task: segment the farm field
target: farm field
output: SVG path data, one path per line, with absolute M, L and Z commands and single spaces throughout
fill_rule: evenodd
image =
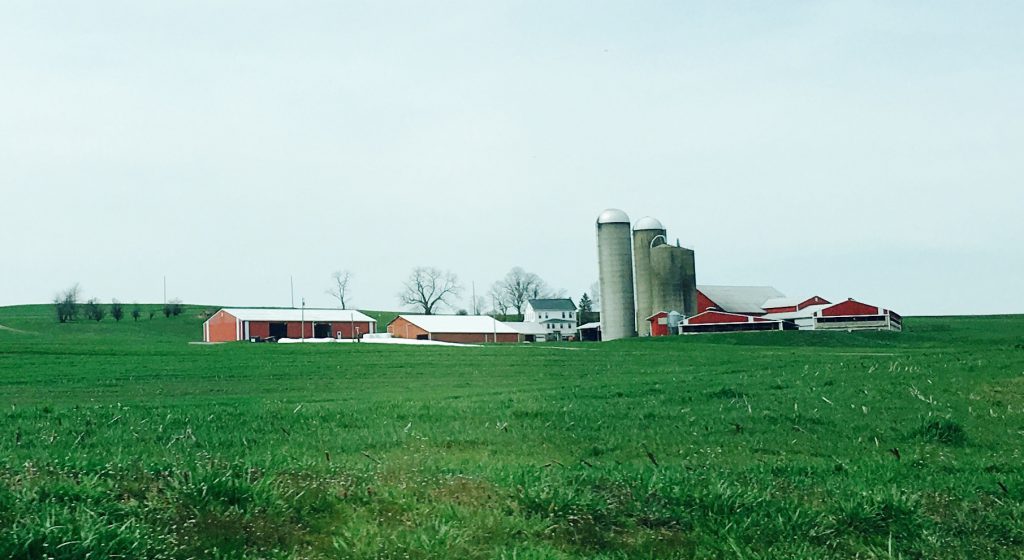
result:
M 49 306 L 0 307 L 0 455 L 0 557 L 21 558 L 799 558 L 1023 558 L 1024 543 L 1024 316 L 907 318 L 905 333 L 771 332 L 589 343 L 449 348 L 358 344 L 284 345 L 259 344 L 189 345 L 201 336 L 202 307 L 189 306 L 181 317 L 57 324 Z

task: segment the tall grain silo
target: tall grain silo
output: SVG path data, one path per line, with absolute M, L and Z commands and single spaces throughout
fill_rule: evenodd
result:
M 655 313 L 667 309 L 657 308 L 653 296 L 654 280 L 651 267 L 651 246 L 665 243 L 666 230 L 659 220 L 651 217 L 644 217 L 635 224 L 633 230 L 633 252 L 636 294 L 636 326 L 639 336 L 651 336 L 650 325 L 646 319 Z
M 696 314 L 696 285 L 694 251 L 677 246 L 661 245 L 651 249 L 652 290 L 653 304 L 661 311 L 678 311 L 689 317 Z
M 612 340 L 636 336 L 634 298 L 633 269 L 629 218 L 622 210 L 608 209 L 600 214 L 596 223 L 599 259 L 599 277 L 601 297 L 601 328 L 603 340 Z

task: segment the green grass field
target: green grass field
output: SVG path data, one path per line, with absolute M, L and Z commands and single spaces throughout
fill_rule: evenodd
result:
M 0 558 L 326 558 L 1023 558 L 1024 538 L 1024 317 L 908 318 L 904 334 L 780 332 L 589 343 L 462 348 L 359 345 L 186 344 L 201 337 L 200 308 L 190 307 L 180 318 L 58 325 L 48 306 L 0 307 L 0 340 Z

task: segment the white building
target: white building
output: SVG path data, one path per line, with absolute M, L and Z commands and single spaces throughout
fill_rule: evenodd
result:
M 541 324 L 546 332 L 549 333 L 548 339 L 563 339 L 577 336 L 577 313 L 576 306 L 570 298 L 559 298 L 557 299 L 531 299 L 527 303 L 524 315 L 524 322 Z

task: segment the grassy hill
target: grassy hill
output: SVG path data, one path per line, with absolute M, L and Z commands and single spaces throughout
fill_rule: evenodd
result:
M 1024 317 L 907 318 L 905 333 L 771 332 L 589 343 L 464 348 L 363 345 L 188 345 L 200 337 L 205 307 L 189 306 L 181 317 L 58 325 L 45 305 L 0 308 L 0 447 L 0 557 L 298 558 L 679 558 L 702 557 L 783 558 L 1019 558 L 1024 542 Z

